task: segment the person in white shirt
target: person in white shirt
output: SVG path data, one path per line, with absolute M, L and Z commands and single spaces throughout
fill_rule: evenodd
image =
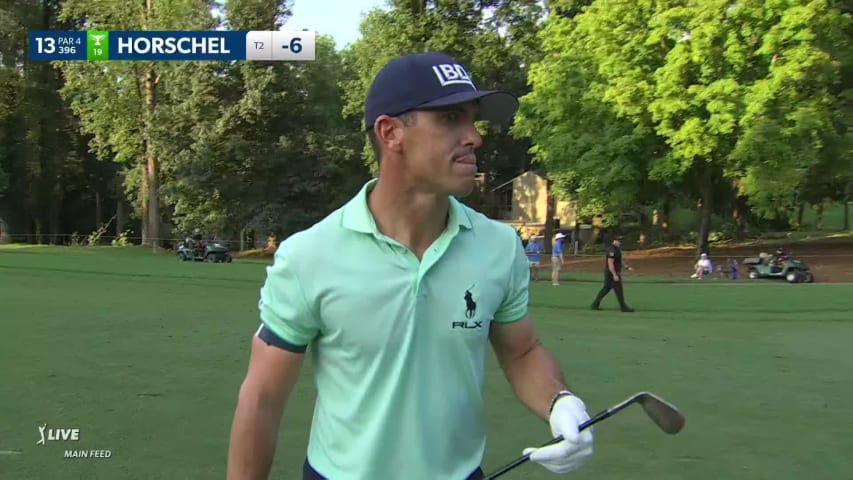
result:
M 706 253 L 702 253 L 699 260 L 696 263 L 694 267 L 694 273 L 690 278 L 695 278 L 702 279 L 706 275 L 713 273 L 713 265 L 710 259 Z

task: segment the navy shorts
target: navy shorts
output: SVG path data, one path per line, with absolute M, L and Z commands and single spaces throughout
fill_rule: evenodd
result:
M 311 467 L 311 466 L 306 458 L 303 467 L 303 480 L 328 480 Z M 470 474 L 465 480 L 481 480 L 484 478 L 484 474 L 481 468 L 478 467 L 475 471 Z

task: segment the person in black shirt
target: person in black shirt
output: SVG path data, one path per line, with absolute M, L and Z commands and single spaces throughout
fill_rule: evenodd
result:
M 622 268 L 622 257 L 621 246 L 622 236 L 620 235 L 614 238 L 606 256 L 604 275 L 604 284 L 594 301 L 591 307 L 594 310 L 600 310 L 600 304 L 603 298 L 609 293 L 611 289 L 614 290 L 622 312 L 633 312 L 634 310 L 625 303 L 623 292 L 621 272 Z

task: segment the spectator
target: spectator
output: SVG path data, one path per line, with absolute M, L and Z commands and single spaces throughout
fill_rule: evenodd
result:
M 543 237 L 535 234 L 533 234 L 529 239 L 526 248 L 526 252 L 528 257 L 531 280 L 538 281 L 539 277 L 539 271 L 541 263 L 542 241 Z
M 552 285 L 558 286 L 560 283 L 560 275 L 562 266 L 564 262 L 563 249 L 564 240 L 567 236 L 561 232 L 556 235 L 552 255 Z
M 727 258 L 727 269 L 728 271 L 727 276 L 734 280 L 738 280 L 739 276 L 739 268 L 737 260 L 731 258 Z
M 703 252 L 700 256 L 700 258 L 694 266 L 694 272 L 691 278 L 703 279 L 705 275 L 710 274 L 714 271 L 712 262 L 711 261 L 707 254 Z
M 775 267 L 779 267 L 781 269 L 785 261 L 789 258 L 788 253 L 781 247 L 776 250 L 774 255 L 771 261 L 771 265 Z

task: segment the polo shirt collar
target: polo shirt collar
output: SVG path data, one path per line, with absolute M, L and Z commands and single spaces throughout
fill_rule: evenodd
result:
M 367 199 L 368 194 L 376 185 L 377 179 L 370 179 L 361 189 L 343 208 L 342 223 L 343 227 L 358 232 L 379 235 L 379 232 L 372 214 L 369 209 Z M 463 228 L 468 229 L 472 229 L 472 223 L 464 206 L 455 197 L 451 196 L 449 200 L 450 211 L 447 230 L 453 231 L 457 231 Z

